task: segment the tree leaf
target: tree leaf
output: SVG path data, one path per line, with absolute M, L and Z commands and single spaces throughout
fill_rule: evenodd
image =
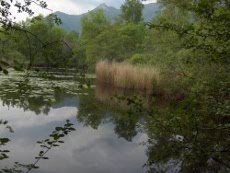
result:
M 8 138 L 0 138 L 0 142 L 3 144 L 4 144 L 10 141 Z
M 23 71 L 21 67 L 16 66 L 12 67 L 15 69 L 13 70 L 19 71 Z
M 8 63 L 4 61 L 0 61 L 0 65 L 1 64 L 5 66 L 9 66 L 9 64 Z
M 3 73 L 6 75 L 8 75 L 9 72 L 5 69 L 3 69 Z

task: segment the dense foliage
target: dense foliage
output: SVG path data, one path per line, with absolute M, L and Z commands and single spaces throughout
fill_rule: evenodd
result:
M 142 13 L 144 6 L 139 0 L 126 0 L 124 4 L 121 6 L 121 10 L 122 12 L 121 17 L 127 22 L 133 22 L 137 23 L 143 20 L 142 17 Z
M 77 43 L 78 39 L 78 34 L 74 32 L 67 33 L 60 27 L 56 25 L 51 17 L 44 17 L 40 15 L 31 19 L 27 19 L 27 20 L 16 25 L 12 28 L 6 31 L 7 34 L 3 33 L 0 35 L 1 49 L 1 56 L 0 54 L 1 62 L 1 67 L 6 68 L 9 66 L 14 66 L 16 70 L 23 67 L 30 68 L 33 66 L 51 66 L 55 67 L 59 66 L 63 67 L 69 65 L 72 60 L 72 49 L 73 45 Z M 77 65 L 75 64 L 72 62 L 73 65 Z
M 147 25 L 141 22 L 136 22 L 129 20 L 118 19 L 114 22 L 109 22 L 106 18 L 102 11 L 91 13 L 91 18 L 83 18 L 83 33 L 81 38 L 86 46 L 85 49 L 86 64 L 94 63 L 100 59 L 106 59 L 116 61 L 128 61 L 137 65 L 151 64 L 153 68 L 157 68 L 161 70 L 161 81 L 159 85 L 159 95 L 171 100 L 175 100 L 170 104 L 176 111 L 172 109 L 156 109 L 154 106 L 152 110 L 143 110 L 150 118 L 148 122 L 147 130 L 149 134 L 148 152 L 149 158 L 147 165 L 152 172 L 157 171 L 156 165 L 159 164 L 159 169 L 164 169 L 173 164 L 177 165 L 184 172 L 201 172 L 205 170 L 226 171 L 230 168 L 229 127 L 230 120 L 229 115 L 229 52 L 229 33 L 230 29 L 229 16 L 229 1 L 210 1 L 202 0 L 193 2 L 189 1 L 175 1 L 165 0 L 161 3 L 164 6 L 157 17 L 155 18 Z M 88 29 L 94 26 L 98 29 L 92 30 Z
M 103 10 L 93 11 L 82 18 L 82 32 L 80 36 L 75 32 L 68 33 L 52 23 L 51 19 L 40 16 L 22 23 L 19 31 L 16 27 L 10 31 L 1 28 L 4 34 L 0 33 L 1 49 L 1 69 L 7 75 L 6 67 L 15 63 L 28 68 L 32 66 L 43 66 L 47 64 L 56 67 L 64 66 L 77 67 L 86 67 L 93 72 L 96 62 L 102 59 L 110 61 L 126 61 L 136 65 L 149 66 L 160 69 L 160 80 L 156 96 L 156 104 L 161 97 L 170 101 L 170 106 L 163 109 L 154 107 L 147 109 L 138 102 L 131 100 L 135 108 L 142 108 L 129 113 L 131 117 L 137 114 L 144 114 L 147 118 L 145 126 L 149 139 L 147 143 L 148 149 L 147 153 L 149 158 L 147 164 L 150 172 L 158 172 L 158 168 L 165 169 L 169 166 L 176 165 L 183 172 L 204 172 L 210 170 L 217 172 L 228 172 L 230 168 L 230 121 L 229 90 L 230 22 L 230 4 L 228 0 L 201 0 L 193 1 L 185 0 L 181 1 L 165 0 L 160 1 L 163 7 L 156 18 L 147 24 L 142 21 L 141 11 L 143 7 L 139 1 L 131 0 L 122 5 L 122 17 L 112 20 L 108 19 Z M 90 117 L 80 117 L 82 122 L 96 118 L 86 114 Z M 124 121 L 118 119 L 119 123 L 124 125 Z M 91 124 L 96 127 L 100 121 Z M 22 32 L 22 28 L 32 33 Z M 10 35 L 6 35 L 5 31 L 10 32 Z M 17 65 L 12 65 L 17 69 Z

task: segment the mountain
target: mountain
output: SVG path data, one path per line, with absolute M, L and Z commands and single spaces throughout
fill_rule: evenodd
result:
M 73 31 L 81 32 L 81 19 L 83 15 L 87 15 L 90 11 L 84 14 L 78 15 L 69 15 L 65 13 L 59 11 L 54 13 L 61 19 L 63 23 L 61 26 L 68 32 Z M 159 3 L 150 3 L 152 4 L 147 4 L 144 6 L 143 15 L 144 21 L 150 21 L 156 14 L 160 7 Z M 95 11 L 99 9 L 103 9 L 104 10 L 106 15 L 110 18 L 113 18 L 119 16 L 121 12 L 121 10 L 110 6 L 108 6 L 104 3 L 94 9 L 91 11 Z
M 151 3 L 149 4 L 148 4 L 144 6 L 143 15 L 144 21 L 147 22 L 151 20 L 157 13 L 160 9 L 160 4 L 158 3 Z
M 110 17 L 115 17 L 119 15 L 120 14 L 120 10 L 115 8 L 116 7 L 108 6 L 104 3 L 100 5 L 93 10 L 94 11 L 95 11 L 99 9 L 103 9 L 106 15 Z
M 55 14 L 62 20 L 62 24 L 61 27 L 62 27 L 67 31 L 69 32 L 72 31 L 80 32 L 81 30 L 81 19 L 82 15 L 69 15 L 65 13 L 61 12 L 58 11 L 58 12 L 53 13 Z

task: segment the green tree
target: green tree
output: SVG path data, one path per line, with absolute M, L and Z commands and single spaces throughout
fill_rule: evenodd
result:
M 102 32 L 105 30 L 106 30 L 110 23 L 106 16 L 104 10 L 102 9 L 98 9 L 100 10 L 90 12 L 89 14 L 83 16 L 82 21 L 81 19 L 82 29 L 82 38 L 86 40 L 87 41 L 91 41 L 96 37 Z
M 44 48 L 46 47 L 45 42 L 43 42 L 43 39 L 31 32 L 29 29 L 34 30 L 38 33 L 41 33 L 48 28 L 54 26 L 54 23 L 59 24 L 62 22 L 58 19 L 56 15 L 51 14 L 44 20 L 44 17 L 40 15 L 33 18 L 32 20 L 28 19 L 24 22 L 17 22 L 14 20 L 18 17 L 15 15 L 13 15 L 12 11 L 16 11 L 19 13 L 24 13 L 29 15 L 27 16 L 34 16 L 33 8 L 33 4 L 45 9 L 49 10 L 45 1 L 36 0 L 34 1 L 30 0 L 19 2 L 21 1 L 8 1 L 2 0 L 0 4 L 0 21 L 1 33 L 7 36 L 8 40 L 6 43 L 13 43 L 13 45 L 19 45 L 15 47 L 7 45 L 12 49 L 13 55 L 20 55 L 20 53 L 16 52 L 15 53 L 15 49 L 20 49 L 24 51 L 24 58 L 27 59 L 22 61 L 29 61 L 29 68 L 31 67 L 35 59 L 35 56 L 39 57 Z M 8 67 L 15 65 L 10 61 L 15 61 L 16 58 L 12 58 L 8 56 L 9 57 L 1 60 L 5 65 L 8 64 Z M 4 65 L 0 64 L 0 68 L 7 74 L 7 69 Z M 47 26 L 43 24 L 44 28 L 40 26 L 44 23 L 41 22 L 39 26 L 38 22 L 42 20 L 46 21 Z M 39 52 L 34 50 L 40 47 L 42 48 Z M 37 26 L 36 25 L 31 26 L 33 22 L 37 23 Z M 41 30 L 36 30 L 38 26 Z M 23 60 L 20 57 L 19 61 Z M 34 43 L 36 39 L 37 44 Z M 3 48 L 5 48 L 5 41 Z M 46 35 L 40 35 L 42 37 Z M 18 44 L 14 43 L 18 42 Z
M 229 58 L 230 53 L 229 44 L 229 34 L 230 20 L 229 10 L 230 6 L 229 2 L 212 0 L 184 1 L 162 0 L 164 9 L 158 18 L 153 21 L 150 25 L 149 35 L 146 38 L 145 50 L 152 56 L 151 61 L 158 66 L 160 64 L 165 73 L 162 77 L 168 80 L 164 85 L 170 86 L 171 91 L 164 92 L 167 94 L 176 88 L 178 93 L 185 90 L 185 97 L 176 107 L 177 112 L 172 111 L 168 112 L 153 110 L 149 115 L 152 121 L 147 121 L 150 123 L 152 139 L 148 153 L 149 157 L 148 166 L 153 167 L 156 163 L 169 165 L 170 160 L 180 160 L 180 168 L 181 172 L 202 172 L 205 170 L 211 170 L 215 172 L 225 172 L 230 168 L 229 129 L 229 96 L 228 92 L 229 88 Z
M 94 65 L 98 59 L 96 58 L 98 57 L 97 54 L 99 53 L 97 49 L 95 49 L 95 45 L 97 45 L 96 41 L 98 36 L 102 33 L 107 30 L 110 25 L 110 21 L 107 18 L 103 10 L 101 9 L 99 10 L 90 12 L 88 15 L 84 15 L 81 21 L 82 25 L 82 33 L 81 40 L 84 45 L 85 45 L 86 55 L 86 61 L 85 61 L 90 68 L 91 66 L 91 70 L 94 66 Z
M 121 12 L 122 10 L 121 17 L 127 22 L 132 22 L 137 23 L 142 21 L 143 20 L 142 15 L 142 13 L 144 6 L 141 2 L 140 0 L 126 0 L 124 4 L 121 7 Z
M 229 10 L 230 6 L 229 2 L 224 0 L 222 1 L 210 0 L 212 1 L 204 0 L 199 0 L 194 2 L 190 1 L 180 1 L 162 0 L 161 2 L 167 6 L 173 5 L 175 9 L 180 9 L 176 11 L 183 11 L 191 14 L 191 19 L 189 23 L 182 25 L 178 25 L 178 23 L 173 23 L 172 21 L 162 20 L 156 25 L 152 25 L 153 27 L 156 26 L 166 29 L 170 30 L 178 34 L 181 38 L 185 38 L 183 45 L 183 47 L 192 49 L 196 51 L 201 51 L 204 55 L 208 61 L 213 62 L 220 63 L 224 63 L 229 62 L 228 56 L 230 53 L 229 44 L 230 44 L 229 40 L 230 14 Z
M 64 29 L 58 26 L 53 26 L 49 31 L 45 41 L 51 44 L 47 44 L 47 48 L 43 51 L 43 59 L 45 59 L 47 64 L 54 67 L 67 67 L 68 63 L 68 62 L 71 58 L 71 48 L 67 45 L 65 44 L 67 40 L 65 37 L 67 34 Z
M 111 24 L 111 26 L 106 30 L 99 35 L 95 40 L 98 52 L 98 57 L 100 57 L 100 59 L 105 59 L 117 61 L 123 61 L 129 58 L 134 54 L 142 52 L 141 47 L 146 33 L 146 29 L 144 23 L 134 24 L 136 23 L 129 23 L 122 25 L 117 24 L 115 23 L 116 24 Z
M 119 61 L 123 61 L 129 58 L 134 54 L 142 52 L 142 46 L 146 33 L 146 25 L 142 22 L 136 23 L 132 22 L 126 23 L 120 21 L 110 22 L 106 17 L 103 10 L 98 10 L 100 11 L 92 12 L 87 16 L 82 19 L 82 35 L 80 38 L 81 42 L 85 47 L 85 63 L 89 66 L 92 71 L 95 65 L 98 60 L 103 59 Z M 83 55 L 83 54 L 79 52 L 78 48 L 76 48 L 78 51 L 74 52 Z

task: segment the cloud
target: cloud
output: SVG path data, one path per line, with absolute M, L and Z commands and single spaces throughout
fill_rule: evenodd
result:
M 29 128 L 39 126 L 56 122 L 64 121 L 71 118 L 71 117 L 75 117 L 78 111 L 79 110 L 75 107 L 64 107 L 56 109 L 51 109 L 49 113 L 49 116 L 40 115 L 35 115 L 35 113 L 28 111 L 26 112 L 25 113 L 23 109 L 17 108 L 13 108 L 11 107 L 9 108 L 5 106 L 4 107 L 0 107 L 0 112 L 1 118 L 10 122 L 10 126 L 14 127 L 12 128 L 14 129 Z M 12 116 L 7 116 L 10 114 Z M 3 104 L 1 103 L 0 103 L 1 106 Z M 0 133 L 1 135 L 1 131 Z
M 90 1 L 71 0 L 60 0 L 57 2 L 58 1 L 48 0 L 46 1 L 50 9 L 52 9 L 54 11 L 59 11 L 64 12 L 68 14 L 81 14 L 87 12 L 89 10 L 91 10 L 97 6 L 97 5 L 98 4 L 93 1 L 90 2 Z
M 68 14 L 80 14 L 85 13 L 95 8 L 101 4 L 104 3 L 109 6 L 112 6 L 118 8 L 123 4 L 125 0 L 88 0 L 83 1 L 81 0 L 60 0 L 56 1 L 50 0 L 46 0 L 47 3 L 50 9 L 51 9 L 54 11 L 59 11 L 64 12 Z
M 101 4 L 104 3 L 109 6 L 112 6 L 116 8 L 120 8 L 120 6 L 126 1 L 124 0 L 83 0 L 85 1 L 79 0 L 45 0 L 45 2 L 47 2 L 49 10 L 50 9 L 52 9 L 52 11 L 42 9 L 36 5 L 32 5 L 32 7 L 36 15 L 40 14 L 47 15 L 53 11 L 53 12 L 58 11 L 60 11 L 68 14 L 77 15 L 88 12 L 89 11 L 95 8 Z M 17 9 L 13 9 L 12 12 L 17 17 L 16 19 L 17 21 L 27 19 L 25 18 L 29 16 L 26 14 L 18 14 L 16 10 Z M 145 2 L 144 3 L 144 4 L 156 2 L 156 0 L 149 0 Z

